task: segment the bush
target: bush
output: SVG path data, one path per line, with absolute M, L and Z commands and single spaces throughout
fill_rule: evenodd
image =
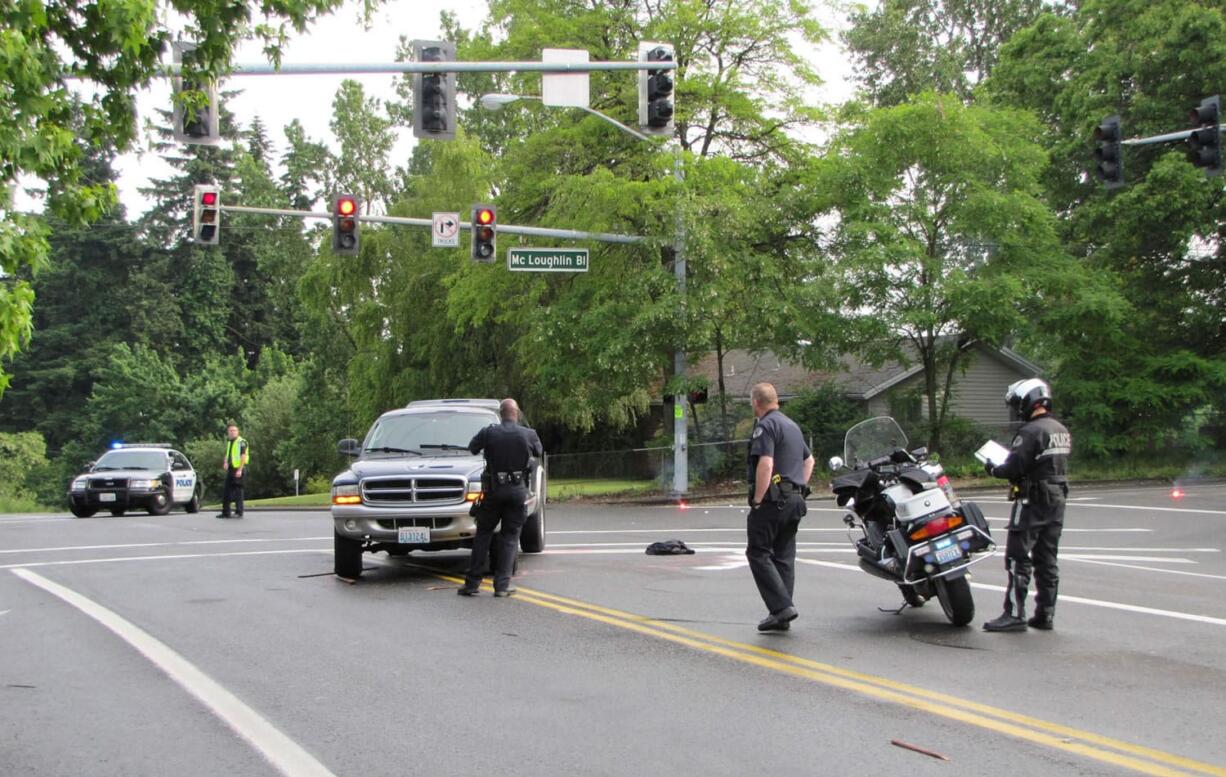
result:
M 205 438 L 188 441 L 184 447 L 184 452 L 191 462 L 204 486 L 205 501 L 216 502 L 222 498 L 224 486 L 224 474 L 221 469 L 221 463 L 225 454 L 226 440 L 219 438 Z
M 862 418 L 862 412 L 856 403 L 846 398 L 841 389 L 834 384 L 827 382 L 806 390 L 786 404 L 782 409 L 785 414 L 797 423 L 806 436 L 806 442 L 810 439 L 814 458 L 823 462 L 831 456 L 842 455 L 844 439 L 847 430 Z
M 0 496 L 7 497 L 15 504 L 26 505 L 36 505 L 37 500 L 46 500 L 49 505 L 63 500 L 66 484 L 52 477 L 52 469 L 46 457 L 46 446 L 42 435 L 37 432 L 21 432 L 17 433 L 0 433 Z
M 315 475 L 307 479 L 305 486 L 305 493 L 310 494 L 315 494 L 330 493 L 332 477 L 324 475 Z

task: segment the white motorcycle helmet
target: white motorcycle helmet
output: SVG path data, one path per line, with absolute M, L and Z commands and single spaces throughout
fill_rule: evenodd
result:
M 1018 381 L 1012 384 L 1007 388 L 1005 396 L 1005 403 L 1020 420 L 1028 420 L 1037 406 L 1044 406 L 1050 413 L 1052 409 L 1052 392 L 1047 383 L 1037 377 Z

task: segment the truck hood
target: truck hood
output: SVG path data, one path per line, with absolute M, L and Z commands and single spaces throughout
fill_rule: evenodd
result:
M 397 456 L 375 457 L 357 460 L 350 467 L 335 478 L 335 482 L 358 480 L 373 476 L 402 475 L 443 475 L 478 476 L 484 467 L 484 458 L 479 456 L 451 454 L 440 456 L 407 457 Z

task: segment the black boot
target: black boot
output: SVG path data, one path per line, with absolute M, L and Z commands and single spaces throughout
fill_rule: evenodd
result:
M 1020 617 L 1015 616 L 1009 611 L 1005 611 L 997 618 L 983 624 L 983 630 L 990 632 L 1019 632 L 1027 630 L 1027 621 Z
M 1030 627 L 1042 630 L 1052 630 L 1054 627 L 1054 615 L 1050 613 L 1046 613 L 1042 610 L 1037 610 L 1034 616 L 1027 620 L 1027 623 Z

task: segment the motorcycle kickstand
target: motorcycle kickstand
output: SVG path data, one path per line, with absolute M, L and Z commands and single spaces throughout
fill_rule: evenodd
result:
M 907 608 L 912 605 L 905 601 L 896 609 L 877 607 L 879 612 L 887 614 L 899 615 Z

